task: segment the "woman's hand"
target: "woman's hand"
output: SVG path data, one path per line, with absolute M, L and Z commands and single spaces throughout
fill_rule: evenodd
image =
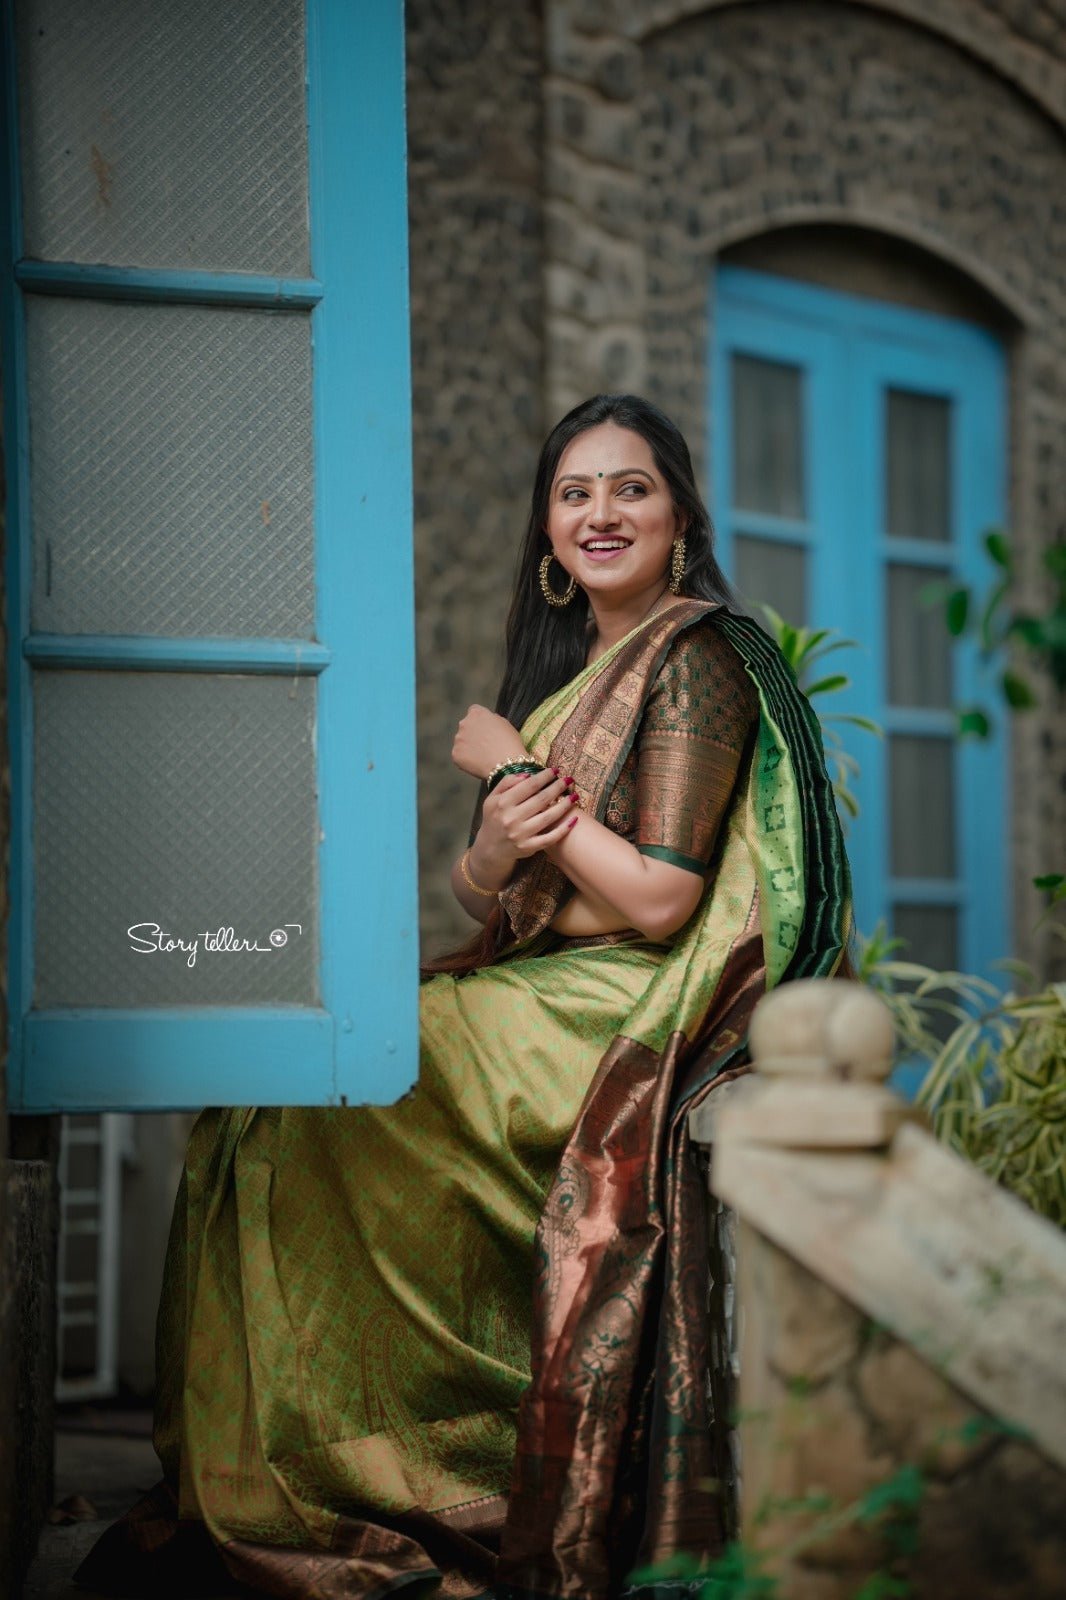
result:
M 484 923 L 495 901 L 492 897 L 511 880 L 517 860 L 558 843 L 573 825 L 576 806 L 571 779 L 551 770 L 528 775 L 511 774 L 501 780 L 484 802 L 481 825 L 474 843 L 465 856 L 465 865 L 478 889 L 472 889 L 460 861 L 453 866 L 451 881 L 456 897 L 472 917 Z
M 480 829 L 469 857 L 471 869 L 480 868 L 482 876 L 475 875 L 485 887 L 502 887 L 512 875 L 516 861 L 546 849 L 561 841 L 570 827 L 576 810 L 576 801 L 571 779 L 550 769 L 530 775 L 507 775 L 485 799 Z
M 503 762 L 528 758 L 528 753 L 517 730 L 505 718 L 476 703 L 470 706 L 465 716 L 460 720 L 453 744 L 452 758 L 455 765 L 470 775 L 483 780 L 498 765 Z

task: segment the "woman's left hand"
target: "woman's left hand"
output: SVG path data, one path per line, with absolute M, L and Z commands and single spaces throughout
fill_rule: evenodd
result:
M 476 703 L 470 706 L 465 716 L 460 720 L 452 749 L 452 761 L 461 770 L 479 779 L 485 779 L 496 766 L 503 762 L 528 758 L 528 754 L 516 729 L 503 717 Z

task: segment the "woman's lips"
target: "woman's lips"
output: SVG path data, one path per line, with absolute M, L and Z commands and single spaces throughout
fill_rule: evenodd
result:
M 630 547 L 629 541 L 621 545 L 606 549 L 600 548 L 591 548 L 585 544 L 581 545 L 582 554 L 589 560 L 600 563 L 616 558 L 625 554 Z

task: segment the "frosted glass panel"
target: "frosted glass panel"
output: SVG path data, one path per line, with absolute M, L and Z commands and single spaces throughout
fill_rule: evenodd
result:
M 954 907 L 899 904 L 893 909 L 893 934 L 907 941 L 907 948 L 899 952 L 902 958 L 927 965 L 938 971 L 958 970 L 958 911 Z
M 920 599 L 921 592 L 934 581 L 948 577 L 947 570 L 891 562 L 887 568 L 888 582 L 886 591 L 889 697 L 891 705 L 915 708 L 948 708 L 952 703 L 951 640 L 944 619 L 942 605 L 924 606 Z
M 951 426 L 951 403 L 945 398 L 891 389 L 887 393 L 886 475 L 887 479 L 887 532 L 893 536 L 942 541 L 951 539 L 950 452 Z
M 891 871 L 896 877 L 951 878 L 955 873 L 953 744 L 947 739 L 894 734 L 889 740 L 891 828 Z
M 805 516 L 803 460 L 803 398 L 802 375 L 800 368 L 736 353 L 732 358 L 732 376 L 734 504 L 738 508 L 791 517 Z
M 303 0 L 181 0 L 181 4 L 131 0 L 17 0 L 25 254 L 35 257 L 149 267 L 221 269 L 304 276 L 309 271 L 304 16 Z
M 314 620 L 314 565 L 310 315 L 171 305 L 138 305 L 48 296 L 27 299 L 34 565 L 31 615 L 35 631 L 312 636 Z
M 807 621 L 807 553 L 804 546 L 740 534 L 734 541 L 734 561 L 737 587 L 759 621 L 764 615 L 757 609 L 760 603 L 769 605 L 787 621 L 795 625 L 805 625 Z
M 35 1006 L 279 1003 L 317 1001 L 317 813 L 314 749 L 315 679 L 157 672 L 39 671 L 34 678 L 36 927 Z M 233 936 L 264 948 L 208 950 L 205 937 L 230 927 Z M 154 924 L 165 937 L 185 940 L 190 949 L 161 950 Z M 285 943 L 270 942 L 276 928 L 288 935 Z

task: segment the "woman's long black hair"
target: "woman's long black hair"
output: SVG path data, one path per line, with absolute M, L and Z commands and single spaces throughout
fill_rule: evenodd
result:
M 686 560 L 681 592 L 685 596 L 716 601 L 738 610 L 739 602 L 715 559 L 711 520 L 695 482 L 688 446 L 676 425 L 650 401 L 630 394 L 598 394 L 571 410 L 554 428 L 543 445 L 535 477 L 527 529 L 518 560 L 516 579 L 506 630 L 506 666 L 495 709 L 518 728 L 540 702 L 576 675 L 584 666 L 588 648 L 588 600 L 580 586 L 566 608 L 549 607 L 541 591 L 539 569 L 544 555 L 552 550 L 545 529 L 549 517 L 551 489 L 563 451 L 578 434 L 609 421 L 639 434 L 647 441 L 685 526 Z M 446 972 L 459 977 L 491 961 L 500 935 L 502 912 L 497 904 L 482 928 L 458 950 L 422 964 L 422 975 Z M 485 790 L 482 785 L 474 820 L 476 831 Z
M 551 545 L 545 530 L 549 515 L 551 490 L 563 451 L 581 433 L 608 421 L 637 433 L 647 441 L 685 527 L 686 559 L 681 591 L 685 596 L 719 602 L 738 609 L 738 600 L 715 557 L 711 519 L 695 482 L 689 449 L 679 429 L 656 405 L 634 394 L 601 394 L 593 396 L 570 411 L 556 424 L 544 444 L 537 467 L 528 522 L 519 558 L 513 595 L 506 628 L 506 666 L 495 709 L 519 729 L 534 707 L 582 670 L 587 655 L 588 600 L 580 586 L 566 608 L 549 607 L 540 588 L 539 568 Z

